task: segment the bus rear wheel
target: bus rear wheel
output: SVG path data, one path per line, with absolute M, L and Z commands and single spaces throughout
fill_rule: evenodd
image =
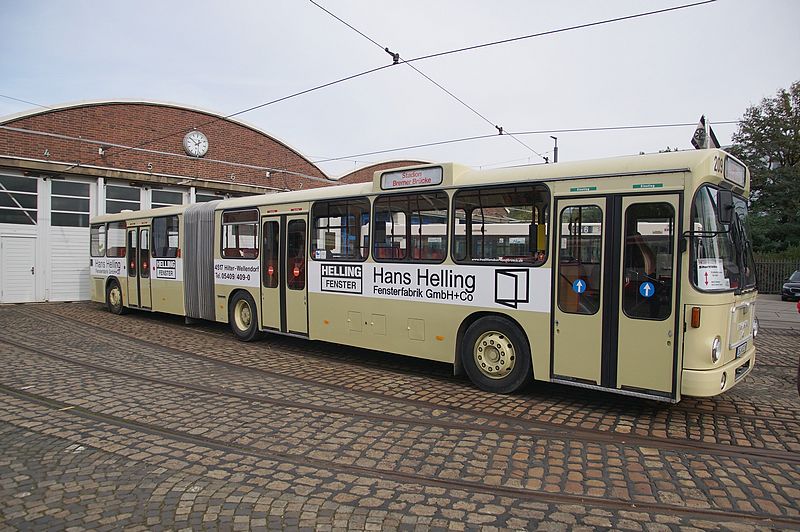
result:
M 511 393 L 518 390 L 528 383 L 531 377 L 531 354 L 526 338 L 518 327 L 504 318 L 491 316 L 481 318 L 468 327 L 461 345 L 461 360 L 466 373 L 474 384 L 484 390 L 497 393 Z
M 119 315 L 127 313 L 127 310 L 123 304 L 123 298 L 121 288 L 119 283 L 117 280 L 113 280 L 107 285 L 106 292 L 106 306 L 111 313 Z
M 251 296 L 246 292 L 237 292 L 231 300 L 229 307 L 229 323 L 234 334 L 239 340 L 248 342 L 254 340 L 258 335 L 258 323 L 256 306 Z

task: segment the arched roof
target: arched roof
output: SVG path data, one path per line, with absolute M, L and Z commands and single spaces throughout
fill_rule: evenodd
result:
M 46 153 L 47 161 L 78 162 L 119 170 L 148 171 L 169 175 L 188 175 L 208 180 L 296 189 L 334 184 L 324 172 L 299 151 L 278 138 L 244 121 L 207 110 L 173 103 L 143 100 L 97 100 L 72 103 L 32 110 L 0 118 L 0 155 L 39 159 Z M 201 129 L 209 139 L 210 149 L 204 158 L 189 157 L 182 150 L 183 135 L 194 129 Z

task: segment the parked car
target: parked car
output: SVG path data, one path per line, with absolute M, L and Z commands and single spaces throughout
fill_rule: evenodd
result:
M 789 278 L 784 281 L 781 293 L 781 298 L 783 301 L 796 300 L 800 300 L 800 270 L 795 270 Z

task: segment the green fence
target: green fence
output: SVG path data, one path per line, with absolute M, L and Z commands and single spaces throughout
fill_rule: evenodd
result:
M 757 287 L 760 293 L 771 294 L 779 294 L 783 283 L 794 271 L 800 269 L 800 262 L 789 260 L 756 260 Z

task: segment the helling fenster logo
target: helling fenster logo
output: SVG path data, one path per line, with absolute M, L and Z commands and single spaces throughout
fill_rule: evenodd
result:
M 529 284 L 529 271 L 526 269 L 505 269 L 505 270 L 495 270 L 495 302 L 502 305 L 516 309 L 520 303 L 529 303 L 530 299 Z

